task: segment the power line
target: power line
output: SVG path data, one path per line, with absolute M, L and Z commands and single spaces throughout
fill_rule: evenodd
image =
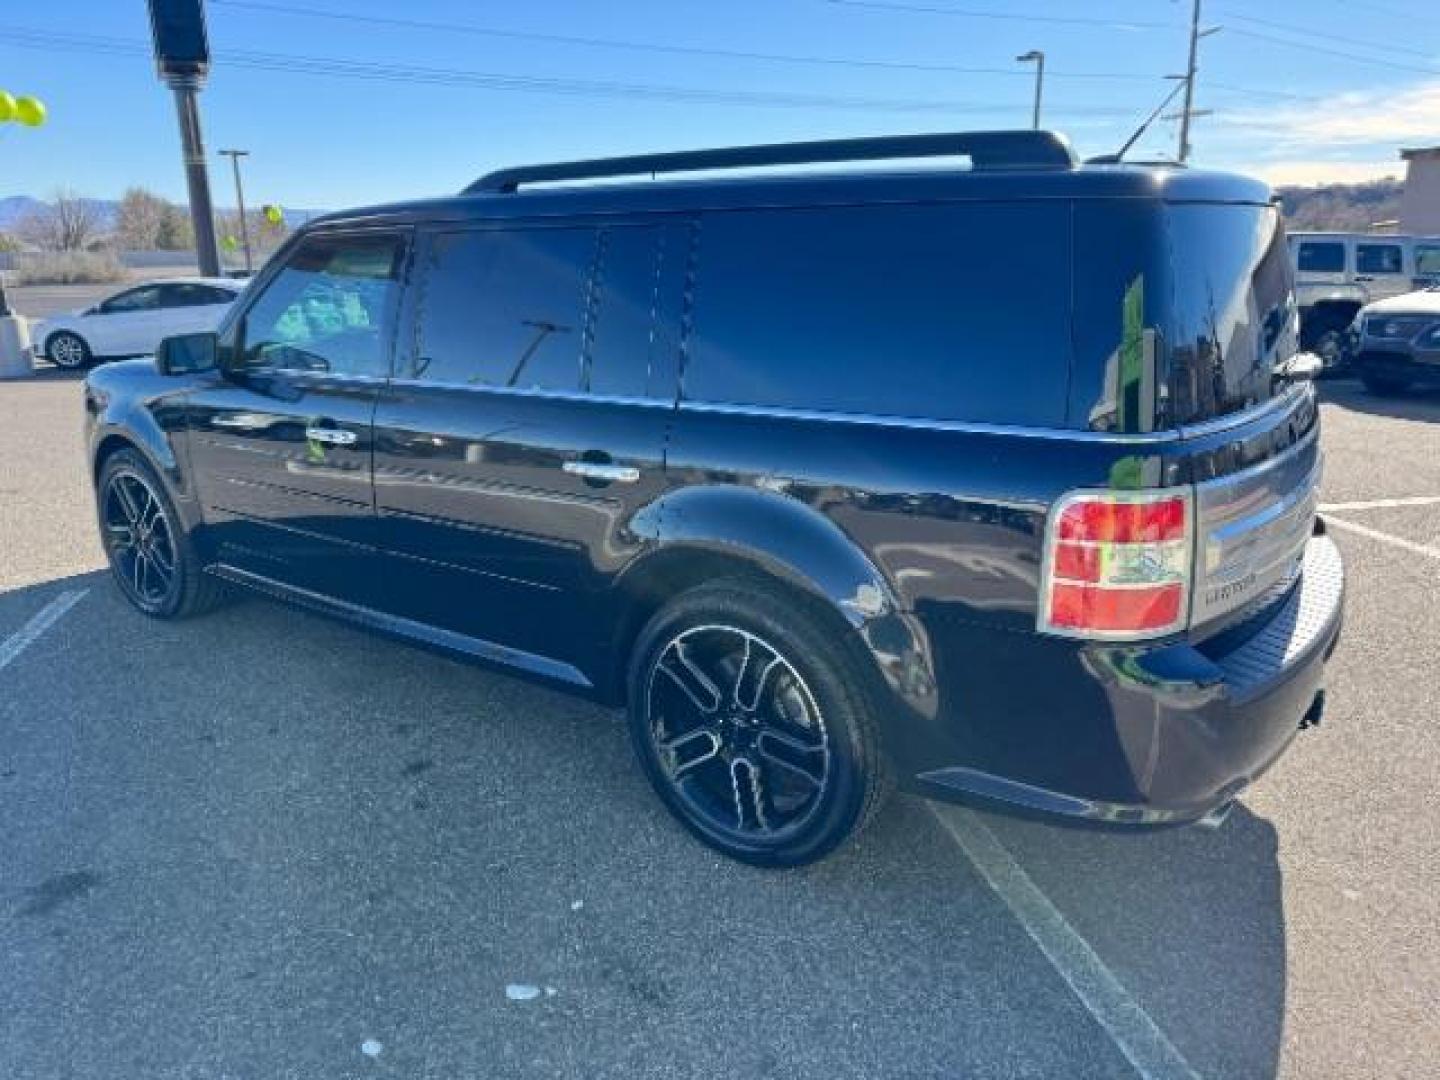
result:
M 1220 9 L 1231 20 L 1286 32 L 1295 35 L 1314 38 L 1350 46 L 1376 50 L 1387 53 L 1403 53 L 1429 59 L 1436 55 L 1436 50 L 1417 49 L 1395 44 L 1384 44 L 1355 38 L 1349 35 L 1336 35 L 1239 13 L 1233 8 L 1224 7 Z
M 1079 16 L 1056 16 L 1005 12 L 987 9 L 962 8 L 893 0 L 824 0 L 832 5 L 872 10 L 977 19 L 1072 26 L 1093 26 L 1114 29 L 1174 29 L 1173 23 L 1144 20 L 1111 19 Z
M 890 60 L 778 53 L 559 34 L 545 32 L 508 30 L 460 22 L 416 19 L 336 11 L 300 5 L 269 3 L 258 0 L 209 0 L 213 6 L 270 14 L 311 18 L 394 28 L 456 33 L 507 40 L 517 40 L 616 50 L 802 65 L 829 66 L 945 74 L 973 74 L 1022 76 L 1026 74 L 1011 68 L 975 67 Z M 1152 82 L 1162 76 L 1123 72 L 1052 72 L 1047 75 L 1062 78 Z
M 950 101 L 872 98 L 830 95 L 694 88 L 670 85 L 506 74 L 491 72 L 387 63 L 311 55 L 234 50 L 216 54 L 216 61 L 230 66 L 286 73 L 351 78 L 418 85 L 433 85 L 581 97 L 597 97 L 681 103 L 910 113 L 987 114 L 1024 110 L 1024 102 L 955 103 Z M 0 44 L 54 51 L 85 51 L 110 55 L 149 56 L 149 47 L 138 41 L 48 31 L 9 26 Z M 1064 110 L 1067 114 L 1093 116 L 1124 116 L 1127 110 L 1101 106 L 1073 106 Z
M 1227 34 L 1262 41 L 1312 53 L 1316 53 L 1345 59 L 1386 69 L 1432 75 L 1440 74 L 1440 67 L 1426 67 L 1394 61 L 1389 61 L 1309 43 L 1290 40 L 1267 33 L 1236 27 L 1227 27 Z

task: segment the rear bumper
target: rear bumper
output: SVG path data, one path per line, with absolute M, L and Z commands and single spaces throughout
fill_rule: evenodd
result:
M 909 770 L 920 793 L 944 799 L 979 800 L 1021 811 L 1086 821 L 1131 825 L 1181 824 L 1197 821 L 1223 807 L 1276 761 L 1305 721 L 1317 723 L 1323 704 L 1323 668 L 1340 635 L 1345 577 L 1337 548 L 1320 532 L 1307 543 L 1302 573 L 1285 600 L 1259 617 L 1200 644 L 1182 643 L 1144 649 L 1061 645 L 1049 639 L 1016 635 L 980 667 L 939 663 L 943 729 L 953 756 L 948 764 L 931 763 Z M 986 667 L 991 678 L 1028 680 L 987 694 L 959 680 L 984 678 Z M 961 643 L 940 632 L 930 642 L 944 650 Z M 969 709 L 978 703 L 988 706 L 984 717 Z

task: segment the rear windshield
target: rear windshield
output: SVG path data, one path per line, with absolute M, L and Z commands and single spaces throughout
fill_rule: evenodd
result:
M 1291 276 L 1283 227 L 1275 207 L 1249 205 L 1178 204 L 1168 212 L 1172 271 L 1171 299 L 1161 327 L 1168 344 L 1168 365 L 1162 365 L 1161 383 L 1169 397 L 1167 412 L 1172 423 L 1185 423 L 1225 415 L 1270 398 L 1274 392 L 1274 367 L 1295 351 Z

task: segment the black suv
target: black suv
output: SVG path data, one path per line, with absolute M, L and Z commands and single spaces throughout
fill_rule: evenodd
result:
M 626 705 L 639 762 L 663 801 L 698 837 L 740 860 L 789 866 L 822 857 L 874 813 L 891 787 L 1081 820 L 1145 825 L 1214 820 L 1321 710 L 1323 665 L 1339 636 L 1342 564 L 1315 513 L 1320 460 L 1316 401 L 1296 362 L 1296 320 L 1283 228 L 1268 189 L 1244 178 L 1172 168 L 1080 163 L 1054 134 L 996 132 L 753 147 L 513 169 L 483 177 L 459 196 L 331 214 L 298 232 L 249 287 L 217 334 L 167 339 L 155 357 L 94 371 L 85 398 L 101 531 L 119 585 L 138 608 L 160 618 L 193 614 L 235 584 Z M 969 164 L 885 172 L 853 162 L 949 157 Z M 760 166 L 853 163 L 840 171 L 761 171 Z

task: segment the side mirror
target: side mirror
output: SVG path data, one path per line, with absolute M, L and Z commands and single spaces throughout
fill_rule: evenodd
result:
M 1324 361 L 1319 355 L 1309 352 L 1300 352 L 1295 354 L 1286 361 L 1277 366 L 1274 373 L 1277 379 L 1288 382 L 1313 381 L 1324 371 Z
M 163 339 L 156 350 L 155 358 L 156 366 L 161 374 L 169 376 L 200 372 L 214 369 L 217 365 L 219 349 L 218 334 L 207 332 L 174 336 Z

